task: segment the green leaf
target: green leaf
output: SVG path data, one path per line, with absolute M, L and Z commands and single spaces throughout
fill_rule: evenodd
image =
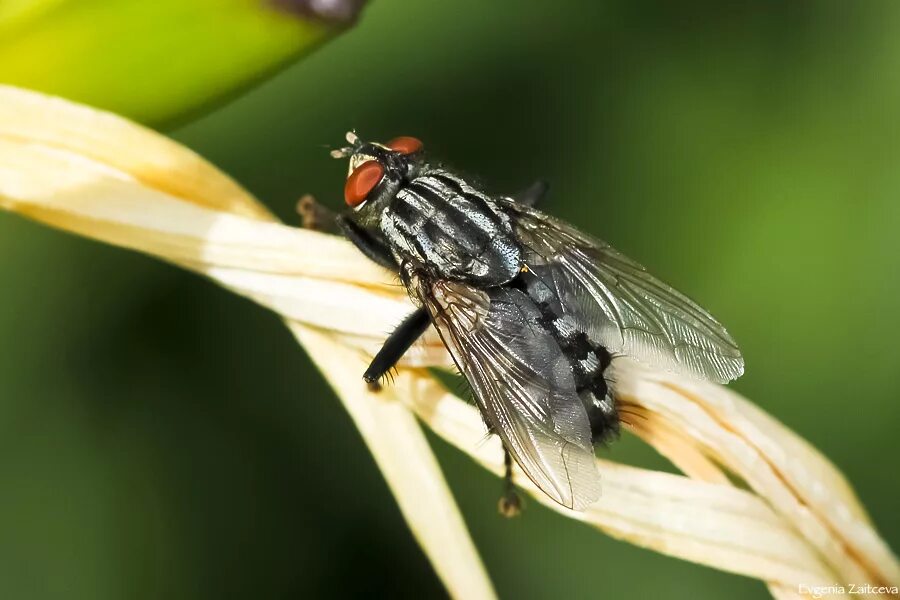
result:
M 160 123 L 190 112 L 266 76 L 289 60 L 303 54 L 346 27 L 346 23 L 315 20 L 287 4 L 282 9 L 272 0 L 5 0 L 0 3 L 0 81 L 61 96 L 110 110 L 146 123 Z

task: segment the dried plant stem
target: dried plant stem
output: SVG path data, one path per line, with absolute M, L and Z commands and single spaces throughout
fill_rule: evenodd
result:
M 231 180 L 185 148 L 114 116 L 34 93 L 0 86 L 0 206 L 35 220 L 105 242 L 143 252 L 201 274 L 281 315 L 341 399 L 363 436 L 411 528 L 453 597 L 489 598 L 495 595 L 444 478 L 419 426 L 419 420 L 493 473 L 501 474 L 503 454 L 496 439 L 483 443 L 484 429 L 476 410 L 449 392 L 423 367 L 450 364 L 444 348 L 432 333 L 405 356 L 394 385 L 374 397 L 353 373 L 360 373 L 388 330 L 412 309 L 408 299 L 390 275 L 367 262 L 344 240 L 275 223 L 266 210 Z M 900 585 L 900 565 L 888 546 L 878 535 L 846 480 L 818 451 L 755 405 L 724 387 L 651 371 L 622 358 L 615 361 L 613 375 L 629 428 L 685 473 L 684 477 L 599 460 L 604 486 L 603 498 L 582 514 L 563 509 L 536 491 L 524 476 L 516 481 L 550 508 L 625 541 L 719 569 L 761 579 L 776 598 L 796 598 L 804 587 L 844 584 Z M 889 597 L 889 592 L 876 590 L 870 595 Z

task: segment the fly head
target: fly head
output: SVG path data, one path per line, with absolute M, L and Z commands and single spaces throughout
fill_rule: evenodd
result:
M 349 158 L 349 169 L 344 191 L 345 201 L 348 207 L 352 209 L 351 218 L 360 225 L 367 228 L 376 226 L 382 212 L 399 190 L 417 175 L 423 164 L 423 144 L 418 139 L 406 136 L 395 138 L 386 143 L 365 142 L 354 132 L 347 132 L 346 139 L 349 146 L 331 152 L 333 158 Z

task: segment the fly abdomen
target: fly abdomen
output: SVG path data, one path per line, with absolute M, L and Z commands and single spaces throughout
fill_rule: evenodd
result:
M 619 433 L 619 419 L 615 403 L 604 374 L 611 363 L 612 357 L 605 347 L 592 341 L 570 316 L 557 314 L 559 304 L 547 300 L 546 287 L 537 279 L 526 282 L 521 277 L 512 284 L 523 290 L 533 299 L 541 314 L 540 325 L 551 333 L 569 362 L 577 392 L 587 412 L 591 426 L 592 440 L 595 444 L 608 442 Z
M 591 341 L 584 332 L 577 329 L 577 324 L 572 322 L 570 317 L 557 315 L 547 303 L 540 306 L 544 325 L 553 333 L 571 366 L 577 391 L 588 414 L 594 443 L 605 443 L 617 434 L 619 429 L 619 420 L 615 404 L 604 375 L 612 360 L 610 353 L 602 346 Z

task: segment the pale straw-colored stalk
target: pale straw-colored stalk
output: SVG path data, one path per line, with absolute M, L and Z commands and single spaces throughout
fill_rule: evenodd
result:
M 379 394 L 369 392 L 359 376 L 387 331 L 412 309 L 409 300 L 392 275 L 371 264 L 343 239 L 283 225 L 235 182 L 186 148 L 119 117 L 21 89 L 0 86 L 0 206 L 45 224 L 155 256 L 200 274 L 280 314 L 339 397 L 362 434 L 412 530 L 450 593 L 456 598 L 491 598 L 495 593 L 436 460 L 420 427 L 420 422 L 495 474 L 502 471 L 502 453 L 497 439 L 484 440 L 484 428 L 475 408 L 446 390 L 425 367 L 449 365 L 449 357 L 432 332 L 406 356 L 394 383 Z M 598 460 L 604 485 L 601 500 L 581 514 L 555 505 L 521 476 L 516 481 L 535 498 L 565 516 L 585 522 L 617 538 L 673 556 L 763 580 L 776 598 L 794 598 L 818 591 L 829 597 L 827 586 L 869 583 L 870 596 L 891 596 L 878 586 L 900 586 L 899 562 L 875 530 L 847 481 L 817 450 L 765 412 L 725 387 L 648 370 L 623 359 L 614 365 L 618 394 L 631 418 L 628 427 L 685 473 L 681 476 Z

